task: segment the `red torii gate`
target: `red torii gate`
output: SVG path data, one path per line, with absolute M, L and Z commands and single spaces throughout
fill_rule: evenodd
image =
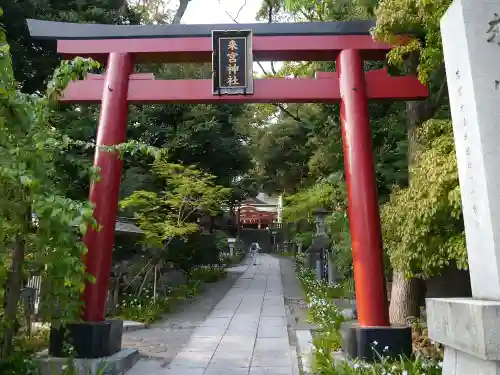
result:
M 85 239 L 88 249 L 86 263 L 88 272 L 95 276 L 97 282 L 86 286 L 84 297 L 85 302 L 84 319 L 88 322 L 103 322 L 105 318 L 105 306 L 114 236 L 115 221 L 122 167 L 122 163 L 115 154 L 101 151 L 98 146 L 119 144 L 125 141 L 128 105 L 134 103 L 203 103 L 218 104 L 235 103 L 341 103 L 341 120 L 354 270 L 359 325 L 364 328 L 389 326 L 380 224 L 368 108 L 368 100 L 419 100 L 427 98 L 427 91 L 414 76 L 390 77 L 385 69 L 364 72 L 363 65 L 364 60 L 383 60 L 391 46 L 373 41 L 369 33 L 372 21 L 277 24 L 257 24 L 237 25 L 240 30 L 253 30 L 252 46 L 253 58 L 257 61 L 337 61 L 337 72 L 318 72 L 314 78 L 284 79 L 268 78 L 255 80 L 252 95 L 213 95 L 212 80 L 155 80 L 153 74 L 133 74 L 134 64 L 141 62 L 210 62 L 214 52 L 211 36 L 212 30 L 223 30 L 236 25 L 205 25 L 127 26 L 63 23 L 35 20 L 27 20 L 31 35 L 36 38 L 57 40 L 57 50 L 64 58 L 91 57 L 108 64 L 106 75 L 91 75 L 86 80 L 70 83 L 61 101 L 68 103 L 102 103 L 94 164 L 100 168 L 102 176 L 101 182 L 92 184 L 89 198 L 95 205 L 95 217 L 103 228 L 98 232 L 90 231 Z

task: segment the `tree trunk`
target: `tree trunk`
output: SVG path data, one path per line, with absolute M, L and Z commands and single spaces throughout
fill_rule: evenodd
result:
M 393 279 L 389 312 L 391 324 L 408 324 L 408 317 L 416 317 L 420 314 L 418 310 L 420 297 L 420 280 L 414 279 L 407 279 L 401 270 L 393 269 Z M 415 157 L 419 150 L 417 135 L 418 128 L 422 122 L 428 119 L 429 113 L 429 101 L 411 101 L 406 103 L 407 125 L 408 149 L 408 182 L 411 183 L 412 167 L 415 161 Z M 411 54 L 406 61 L 406 72 L 410 74 L 416 74 L 419 60 L 418 54 Z
M 419 311 L 420 280 L 416 279 L 409 279 L 405 277 L 404 273 L 394 270 L 393 278 L 390 301 L 389 313 L 390 323 L 393 325 L 408 325 L 408 317 L 419 317 Z
M 411 279 L 407 279 L 401 270 L 393 269 L 393 279 L 390 304 L 389 308 L 390 322 L 397 325 L 406 324 L 409 317 L 416 317 L 418 313 L 419 289 L 419 280 Z M 411 171 L 415 160 L 415 156 L 419 149 L 417 138 L 417 133 L 418 127 L 422 121 L 427 115 L 428 111 L 427 102 L 407 102 L 406 105 L 407 110 L 408 126 L 407 132 L 408 136 L 408 180 L 411 184 Z
M 417 137 L 417 132 L 419 127 L 422 123 L 428 119 L 429 113 L 429 107 L 428 102 L 420 102 L 412 101 L 406 103 L 407 125 L 408 151 L 408 165 L 409 181 L 411 181 L 411 174 L 412 168 L 415 162 L 415 157 L 418 152 L 420 148 Z
M 179 24 L 181 21 L 182 17 L 183 17 L 191 0 L 180 0 L 179 5 L 179 6 L 173 19 L 172 24 Z
M 12 264 L 11 269 L 8 274 L 5 292 L 5 300 L 3 322 L 4 325 L 2 334 L 1 357 L 3 359 L 7 358 L 11 353 L 13 340 L 17 327 L 16 327 L 18 323 L 16 318 L 17 314 L 17 307 L 20 299 L 22 284 L 22 279 L 23 265 L 25 254 L 25 242 L 21 233 L 17 239 L 12 258 Z

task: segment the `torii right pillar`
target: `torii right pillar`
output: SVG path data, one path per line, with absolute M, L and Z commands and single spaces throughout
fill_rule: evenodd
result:
M 350 322 L 342 324 L 343 349 L 349 356 L 371 360 L 379 358 L 377 353 L 393 357 L 405 356 L 410 357 L 412 353 L 412 336 L 411 327 L 393 327 L 389 323 L 387 296 L 383 259 L 383 251 L 371 132 L 366 78 L 360 51 L 350 49 L 341 51 L 337 59 L 337 68 L 340 90 L 340 110 L 347 191 L 349 220 L 353 257 L 355 289 L 358 320 L 354 323 Z

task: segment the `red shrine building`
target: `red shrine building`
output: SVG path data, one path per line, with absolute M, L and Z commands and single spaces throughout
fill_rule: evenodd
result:
M 240 204 L 237 209 L 237 219 L 240 227 L 251 229 L 269 229 L 273 224 L 282 222 L 282 211 L 283 207 L 282 202 L 282 197 L 271 197 L 263 193 L 259 193 L 256 197 L 247 199 Z

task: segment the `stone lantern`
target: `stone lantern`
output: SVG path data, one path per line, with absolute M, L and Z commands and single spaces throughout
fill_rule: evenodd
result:
M 284 253 L 288 253 L 289 249 L 289 243 L 290 245 L 289 241 L 284 241 L 283 244 L 283 251 Z
M 327 210 L 323 208 L 319 208 L 315 211 L 316 219 L 316 232 L 315 236 L 321 236 L 326 235 L 325 221 L 327 216 L 331 213 Z
M 230 256 L 233 256 L 234 254 L 234 250 L 235 246 L 236 238 L 228 238 L 227 241 L 228 241 L 229 251 Z
M 325 223 L 325 219 L 330 212 L 323 208 L 319 208 L 315 211 L 316 221 L 316 232 L 314 235 L 312 243 L 308 250 L 309 256 L 309 267 L 316 270 L 316 276 L 317 280 L 328 279 L 329 254 L 330 240 L 326 232 Z
M 296 238 L 297 253 L 300 254 L 302 253 L 303 247 L 303 242 L 301 238 L 298 238 L 297 240 Z
M 277 237 L 279 233 L 277 230 L 272 230 L 271 232 L 272 250 L 273 251 L 275 252 L 277 249 Z

